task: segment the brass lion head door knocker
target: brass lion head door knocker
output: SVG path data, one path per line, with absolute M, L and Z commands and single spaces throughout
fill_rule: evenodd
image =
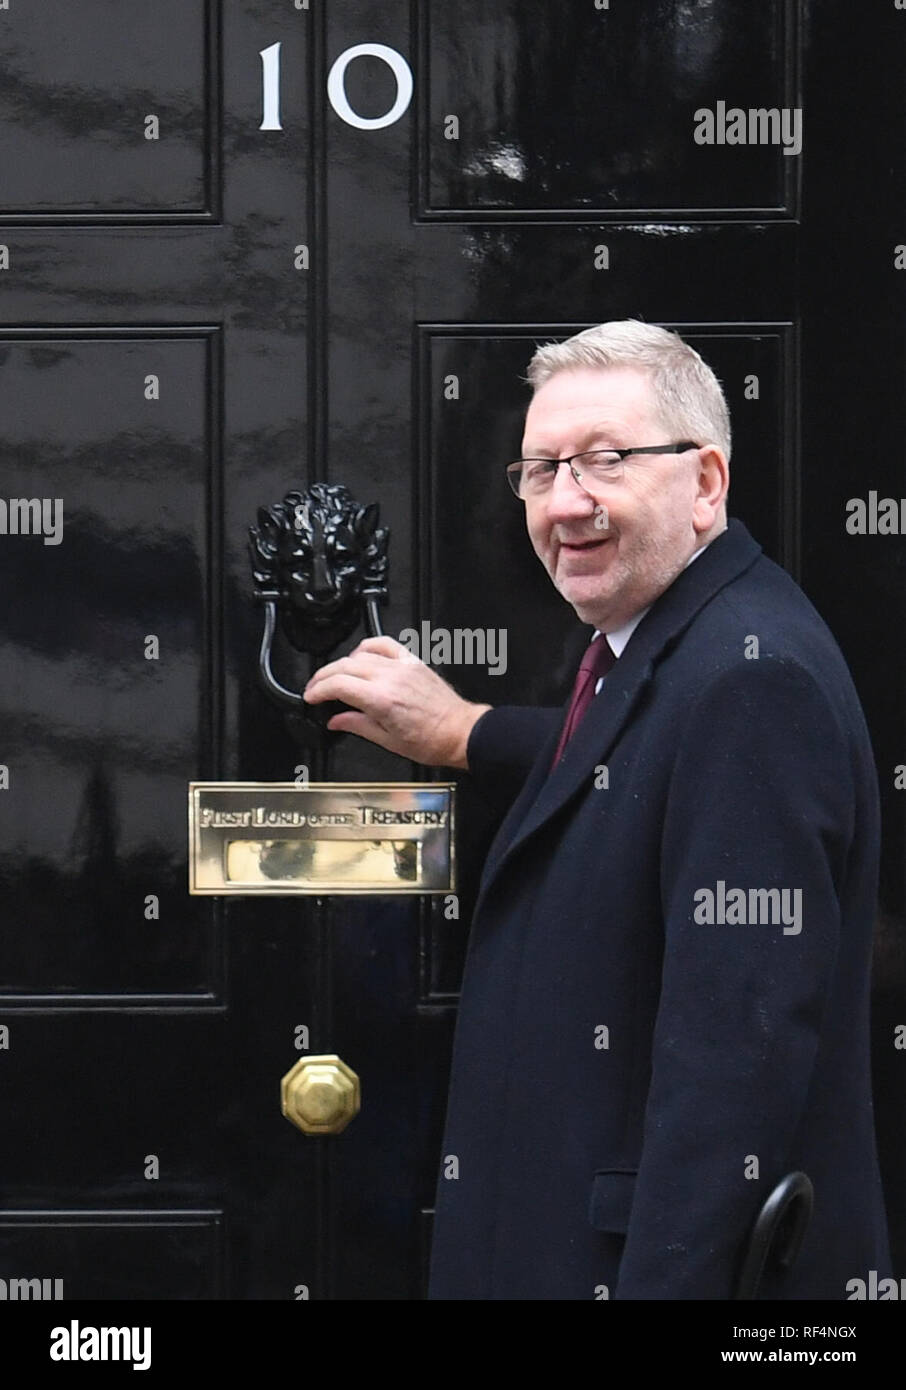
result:
M 313 483 L 306 491 L 290 490 L 281 502 L 258 510 L 258 525 L 250 528 L 250 552 L 256 599 L 264 604 L 265 618 L 259 657 L 259 673 L 263 686 L 273 699 L 324 732 L 323 725 L 344 706 L 336 702 L 307 707 L 300 692 L 288 687 L 274 673 L 274 645 L 278 630 L 293 651 L 311 654 L 320 665 L 363 622 L 367 636 L 383 635 L 378 606 L 387 601 L 389 528 L 378 528 L 379 505 L 361 506 L 342 484 Z

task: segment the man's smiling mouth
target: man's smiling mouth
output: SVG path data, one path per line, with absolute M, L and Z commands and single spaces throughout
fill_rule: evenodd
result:
M 594 550 L 607 543 L 611 538 L 607 537 L 573 542 L 561 541 L 559 544 L 560 550 L 569 553 L 582 553 Z

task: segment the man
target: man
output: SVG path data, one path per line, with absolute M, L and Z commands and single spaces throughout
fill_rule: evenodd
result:
M 798 587 L 726 513 L 731 432 L 723 393 L 711 370 L 677 335 L 629 321 L 602 325 L 535 352 L 522 454 L 508 473 L 524 505 L 530 540 L 560 593 L 595 631 L 568 710 L 496 709 L 470 704 L 390 638 L 371 639 L 312 678 L 306 699 L 342 699 L 355 708 L 330 722 L 413 759 L 463 768 L 513 801 L 487 858 L 470 940 L 456 1039 L 443 1157 L 438 1187 L 430 1297 L 489 1299 L 729 1299 L 735 1295 L 752 1227 L 768 1194 L 788 1172 L 805 1172 L 814 1187 L 814 1213 L 792 1270 L 766 1270 L 760 1297 L 845 1299 L 847 1281 L 889 1264 L 872 1114 L 869 1063 L 869 971 L 879 840 L 877 785 L 868 734 L 847 668 L 829 631 Z

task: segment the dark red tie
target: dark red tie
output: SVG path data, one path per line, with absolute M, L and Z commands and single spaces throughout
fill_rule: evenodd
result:
M 589 645 L 582 658 L 575 682 L 570 704 L 552 764 L 551 771 L 557 765 L 569 741 L 591 704 L 598 680 L 609 672 L 617 659 L 603 634 L 599 634 Z

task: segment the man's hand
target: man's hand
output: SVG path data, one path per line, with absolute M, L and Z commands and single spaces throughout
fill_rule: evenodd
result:
M 364 639 L 349 655 L 323 666 L 310 680 L 302 693 L 305 701 L 312 704 L 339 699 L 355 709 L 332 717 L 327 726 L 329 730 L 357 734 L 398 755 L 429 765 L 467 769 L 466 748 L 473 725 L 491 706 L 472 703 L 459 696 L 446 681 L 394 639 L 386 636 Z

